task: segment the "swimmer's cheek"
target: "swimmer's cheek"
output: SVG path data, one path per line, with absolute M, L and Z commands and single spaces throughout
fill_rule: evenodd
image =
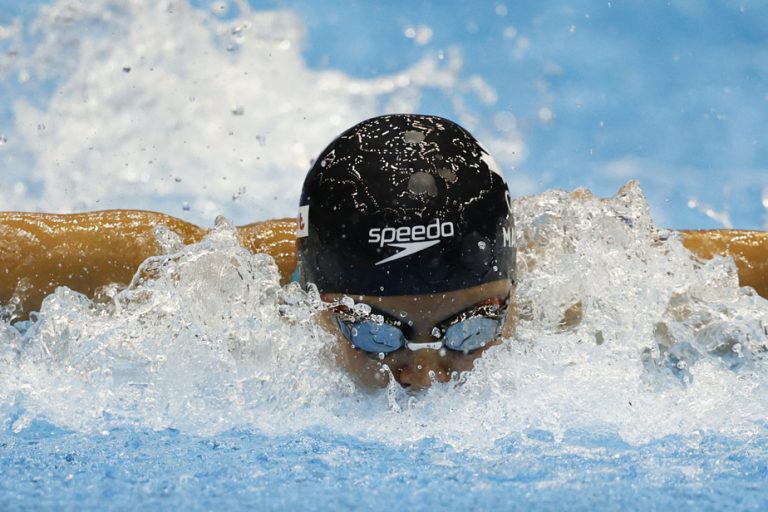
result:
M 381 363 L 375 356 L 354 348 L 340 333 L 336 335 L 338 341 L 334 350 L 338 364 L 348 372 L 357 385 L 368 388 L 381 388 L 386 386 L 389 381 L 389 373 L 384 370 Z
M 389 374 L 381 368 L 381 364 L 376 355 L 367 353 L 354 348 L 348 340 L 341 334 L 333 321 L 329 311 L 323 311 L 315 316 L 315 320 L 320 326 L 336 338 L 333 351 L 337 364 L 347 371 L 357 385 L 368 388 L 381 388 L 386 386 L 389 381 Z

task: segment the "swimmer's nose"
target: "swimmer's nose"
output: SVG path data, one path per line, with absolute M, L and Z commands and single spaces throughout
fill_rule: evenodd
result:
M 450 370 L 445 357 L 441 356 L 438 350 L 424 349 L 413 353 L 413 356 L 409 362 L 401 367 L 397 375 L 397 379 L 403 387 L 408 387 L 416 389 L 422 389 L 430 386 L 433 380 L 440 382 L 445 382 L 449 380 L 450 376 Z
M 421 343 L 424 342 L 432 342 L 437 341 L 435 337 L 432 333 L 434 327 L 428 326 L 422 327 L 414 326 L 410 335 L 408 341 Z
M 416 389 L 414 390 L 422 389 L 428 387 L 430 383 L 429 379 L 424 379 L 419 375 L 411 370 L 407 369 L 402 369 L 398 378 L 398 382 L 405 388 Z

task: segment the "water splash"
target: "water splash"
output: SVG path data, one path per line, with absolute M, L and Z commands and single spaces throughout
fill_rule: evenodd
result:
M 709 205 L 701 203 L 700 201 L 693 197 L 687 201 L 688 207 L 697 211 L 703 214 L 707 217 L 715 221 L 724 228 L 733 228 L 730 216 L 727 210 L 720 211 Z
M 106 208 L 140 208 L 172 212 L 201 224 L 221 213 L 241 224 L 260 218 L 292 215 L 299 184 L 315 156 L 335 136 L 362 119 L 388 111 L 417 111 L 423 94 L 438 91 L 458 101 L 463 79 L 460 52 L 452 51 L 445 60 L 428 52 L 410 67 L 369 79 L 358 79 L 332 69 L 310 69 L 301 53 L 307 32 L 300 18 L 292 12 L 251 10 L 244 1 L 225 19 L 183 1 L 168 2 L 104 0 L 83 3 L 77 0 L 59 0 L 42 7 L 33 23 L 9 26 L 7 38 L 0 38 L 1 55 L 0 74 L 11 94 L 6 103 L 15 118 L 13 127 L 0 126 L 5 143 L 0 154 L 0 200 L 4 209 L 66 211 Z M 481 125 L 478 135 L 490 145 L 513 149 L 499 153 L 508 167 L 520 161 L 523 147 L 516 129 L 490 135 Z M 232 201 L 237 190 L 250 190 L 247 199 Z
M 323 363 L 318 352 L 323 344 L 314 342 L 313 329 L 284 321 L 278 313 L 278 272 L 271 257 L 251 254 L 239 246 L 232 225 L 222 221 L 203 242 L 143 262 L 130 286 L 113 294 L 112 300 L 102 305 L 66 288 L 60 288 L 45 300 L 39 313 L 20 333 L 6 324 L 2 332 L 5 363 L 13 363 L 14 373 L 0 372 L 2 376 L 16 381 L 3 387 L 2 403 L 23 401 L 29 415 L 41 414 L 66 427 L 93 430 L 104 424 L 139 424 L 153 428 L 172 426 L 200 431 L 214 431 L 232 425 L 226 417 L 261 400 L 283 402 L 270 388 L 275 382 L 285 385 Z M 20 389 L 35 389 L 31 396 L 19 396 Z
M 764 229 L 768 230 L 768 187 L 767 187 L 763 189 L 762 198 L 762 202 L 761 200 L 762 205 L 765 210 L 764 219 Z
M 304 292 L 294 284 L 280 289 L 276 267 L 269 256 L 251 254 L 237 244 L 234 228 L 223 218 L 203 242 L 183 247 L 163 229 L 157 231 L 169 253 L 146 260 L 130 285 L 100 304 L 63 287 L 46 299 L 39 313 L 29 324 L 0 324 L 0 415 L 22 430 L 37 417 L 63 427 L 92 431 L 124 425 L 157 429 L 171 427 L 194 433 L 213 433 L 235 428 L 252 428 L 269 433 L 294 431 L 318 425 L 335 431 L 407 443 L 433 437 L 459 448 L 492 448 L 495 442 L 510 435 L 546 432 L 558 439 L 570 431 L 599 430 L 639 443 L 667 435 L 709 431 L 744 437 L 761 428 L 768 411 L 765 360 L 768 301 L 739 286 L 731 259 L 700 261 L 688 254 L 675 234 L 653 226 L 644 196 L 637 183 L 629 183 L 614 198 L 600 199 L 581 189 L 571 193 L 555 191 L 514 201 L 519 248 L 518 323 L 514 338 L 486 353 L 473 371 L 414 395 L 394 384 L 381 391 L 360 390 L 334 361 L 334 338 L 312 322 L 312 314 L 322 307 L 317 294 Z
M 637 183 L 631 182 L 610 200 L 599 199 L 582 189 L 573 193 L 553 192 L 515 202 L 519 245 L 529 248 L 521 255 L 522 275 L 518 293 L 521 321 L 516 335 L 533 352 L 561 362 L 545 373 L 534 364 L 528 394 L 542 400 L 546 396 L 568 410 L 567 424 L 580 416 L 582 422 L 613 423 L 623 437 L 634 440 L 666 434 L 691 432 L 701 428 L 729 431 L 761 425 L 761 414 L 750 408 L 758 402 L 765 406 L 752 378 L 765 382 L 764 356 L 768 321 L 768 302 L 749 289 L 739 289 L 736 268 L 731 259 L 698 260 L 685 250 L 676 234 L 653 226 L 644 196 Z M 738 409 L 739 420 L 729 417 Z

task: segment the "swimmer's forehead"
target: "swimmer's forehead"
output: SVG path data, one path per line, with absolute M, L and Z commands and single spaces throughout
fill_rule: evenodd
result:
M 458 313 L 470 308 L 486 304 L 501 303 L 508 299 L 512 286 L 509 280 L 499 280 L 468 288 L 451 291 L 417 295 L 383 296 L 342 293 L 323 294 L 322 299 L 329 301 L 337 300 L 345 296 L 352 298 L 355 302 L 367 304 L 379 311 L 392 314 L 413 314 L 420 313 L 426 310 L 436 313 L 443 313 L 447 316 L 452 313 Z

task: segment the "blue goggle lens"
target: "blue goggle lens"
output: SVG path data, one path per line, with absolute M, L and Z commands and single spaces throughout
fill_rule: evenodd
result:
M 403 332 L 397 327 L 393 325 L 385 323 L 378 323 L 370 320 L 366 321 L 348 322 L 341 320 L 337 316 L 336 321 L 342 334 L 356 347 L 367 352 L 376 353 L 390 353 L 403 347 L 406 341 Z
M 477 316 L 456 323 L 447 328 L 442 338 L 445 347 L 455 351 L 462 351 L 467 352 L 476 350 L 484 346 L 498 337 L 501 324 L 500 319 Z
M 398 326 L 388 323 L 369 320 L 345 320 L 333 315 L 342 334 L 357 348 L 370 353 L 389 353 L 403 348 L 408 341 L 402 331 Z M 470 352 L 481 348 L 498 337 L 504 317 L 470 316 L 443 329 L 441 340 L 445 347 L 454 351 Z

